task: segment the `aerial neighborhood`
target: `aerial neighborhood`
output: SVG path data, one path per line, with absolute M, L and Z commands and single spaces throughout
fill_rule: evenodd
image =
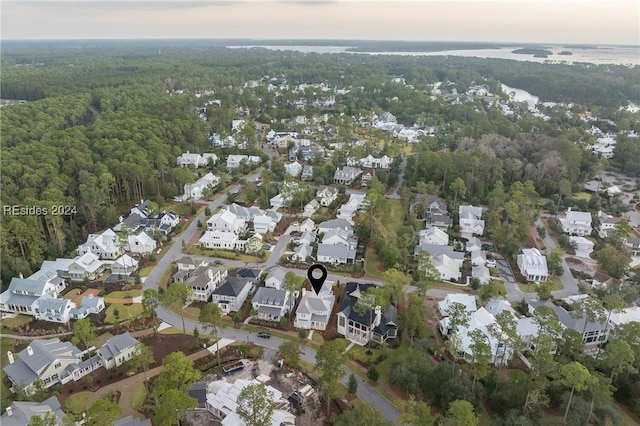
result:
M 544 88 L 534 103 L 520 98 L 522 90 L 505 86 L 510 71 L 476 66 L 470 58 L 432 64 L 428 73 L 406 57 L 395 66 L 386 59 L 356 55 L 344 70 L 327 58 L 258 50 L 230 49 L 217 53 L 229 70 L 216 63 L 220 75 L 191 73 L 152 80 L 142 62 L 152 95 L 132 84 L 132 99 L 106 84 L 92 95 L 97 118 L 81 118 L 95 156 L 82 157 L 52 122 L 42 139 L 60 147 L 60 172 L 44 187 L 28 174 L 20 181 L 12 167 L 2 172 L 7 200 L 26 203 L 39 198 L 42 207 L 75 202 L 69 215 L 17 215 L 5 207 L 2 243 L 2 425 L 316 425 L 377 424 L 632 424 L 640 415 L 640 144 L 637 135 L 640 111 L 631 97 L 598 105 L 567 86 L 558 98 Z M 8 159 L 22 165 L 14 145 L 25 144 L 14 110 L 39 107 L 32 101 L 4 106 Z M 308 268 L 319 263 L 328 274 L 315 290 Z M 600 81 L 609 79 L 592 69 L 562 64 Z M 141 114 L 140 123 L 121 113 L 128 108 Z M 155 60 L 165 70 L 163 49 Z M 63 172 L 78 179 L 72 186 Z M 458 408 L 471 420 L 462 423 Z

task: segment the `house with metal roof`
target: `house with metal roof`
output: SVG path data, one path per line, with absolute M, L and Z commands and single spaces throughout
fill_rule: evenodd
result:
M 100 357 L 105 368 L 110 369 L 116 367 L 118 367 L 133 357 L 135 352 L 135 348 L 140 342 L 132 336 L 129 332 L 125 332 L 125 333 L 114 336 L 108 339 L 104 345 L 98 349 L 97 354 Z
M 56 417 L 56 424 L 61 424 L 65 415 L 61 408 L 61 404 L 56 396 L 53 396 L 41 402 L 21 401 L 13 401 L 0 418 L 0 423 L 4 426 L 24 426 L 29 424 L 32 417 L 37 416 L 43 418 L 51 413 Z
M 308 291 L 302 288 L 302 296 L 296 312 L 294 324 L 295 328 L 324 331 L 328 324 L 335 301 L 335 297 L 332 293 L 330 288 L 323 287 L 317 295 L 314 291 Z
M 280 321 L 281 318 L 284 317 L 289 310 L 289 292 L 272 288 L 260 287 L 252 299 L 252 306 L 257 312 L 258 319 L 269 321 Z
M 228 314 L 231 312 L 235 312 L 239 311 L 251 291 L 253 286 L 250 279 L 235 276 L 237 277 L 227 277 L 223 283 L 213 291 L 211 297 L 212 301 L 218 304 L 224 314 Z

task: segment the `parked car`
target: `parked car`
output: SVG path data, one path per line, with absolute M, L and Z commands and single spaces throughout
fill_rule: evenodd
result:
M 266 332 L 258 332 L 257 335 L 258 337 L 263 338 L 269 338 L 271 337 L 270 333 Z
M 214 264 L 219 265 L 223 265 L 224 263 L 224 262 L 220 260 L 216 260 L 215 259 Z

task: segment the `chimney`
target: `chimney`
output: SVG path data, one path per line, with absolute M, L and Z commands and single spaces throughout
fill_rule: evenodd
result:
M 11 351 L 7 351 L 7 357 L 9 361 L 10 364 L 13 364 L 15 362 L 14 357 Z
M 33 356 L 33 350 L 31 346 L 29 346 L 31 345 L 27 346 L 27 350 L 28 356 Z
M 381 321 L 381 308 L 380 306 L 376 306 L 375 309 L 375 315 L 373 325 L 372 329 L 373 328 L 378 327 Z
M 304 297 L 307 291 L 306 288 L 303 287 L 302 290 L 302 297 Z
M 6 408 L 6 412 L 7 416 L 11 417 L 13 414 L 13 410 L 11 406 L 10 406 Z

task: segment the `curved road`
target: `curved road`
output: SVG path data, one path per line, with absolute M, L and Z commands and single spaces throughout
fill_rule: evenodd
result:
M 205 223 L 207 219 L 203 212 L 194 218 L 182 234 L 174 239 L 172 245 L 159 261 L 144 281 L 143 289 L 156 288 L 163 274 L 171 265 L 174 261 L 184 256 L 181 241 L 188 241 L 196 234 L 198 219 Z M 358 383 L 357 395 L 364 401 L 379 409 L 386 420 L 393 421 L 400 416 L 399 410 L 387 399 L 365 381 L 356 376 Z M 220 337 L 249 342 L 268 348 L 275 349 L 284 341 L 280 338 L 273 335 L 269 340 L 259 338 L 253 333 L 239 329 L 227 328 L 221 328 L 218 333 Z M 283 235 L 279 239 L 270 257 L 261 267 L 270 268 L 276 265 L 285 250 L 289 240 L 289 235 Z M 157 313 L 159 319 L 179 329 L 182 329 L 182 317 L 162 307 L 158 307 Z M 304 346 L 303 359 L 315 365 L 316 350 Z M 200 330 L 206 329 L 201 323 L 184 318 L 186 329 L 193 330 L 197 325 Z M 209 207 L 212 211 L 220 207 L 225 200 L 225 196 L 221 195 L 215 200 L 209 203 Z M 227 266 L 245 267 L 247 263 L 223 259 Z M 348 367 L 342 366 L 347 373 L 341 381 L 346 384 L 351 371 Z M 347 277 L 344 277 L 330 274 L 329 279 L 343 280 Z M 290 269 L 301 275 L 306 275 L 306 271 L 298 269 Z M 230 189 L 240 188 L 238 184 Z M 255 180 L 255 175 L 247 180 Z M 195 257 L 206 259 L 200 255 Z

